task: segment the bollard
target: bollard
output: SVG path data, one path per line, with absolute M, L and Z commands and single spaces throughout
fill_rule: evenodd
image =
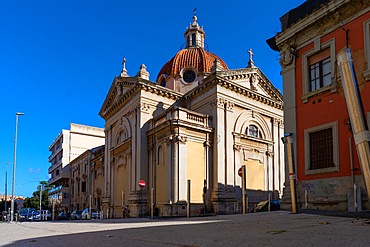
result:
M 303 190 L 305 191 L 305 208 L 308 209 L 308 193 L 307 189 Z

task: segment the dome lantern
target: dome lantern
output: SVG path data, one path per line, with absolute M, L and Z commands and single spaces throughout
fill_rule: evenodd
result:
M 203 27 L 198 26 L 196 14 L 194 10 L 193 21 L 185 31 L 184 35 L 186 42 L 186 47 L 177 52 L 174 57 L 165 63 L 158 74 L 156 81 L 158 85 L 183 93 L 187 92 L 193 88 L 201 84 L 204 79 L 211 73 L 211 69 L 214 64 L 215 60 L 217 60 L 217 66 L 215 67 L 217 71 L 221 71 L 228 70 L 228 67 L 222 59 L 216 55 L 204 49 L 205 43 L 204 44 L 205 34 Z
M 203 29 L 203 27 L 200 27 L 197 22 L 197 16 L 195 15 L 195 11 L 192 19 L 193 21 L 187 29 L 184 34 L 185 39 L 186 43 L 186 48 L 195 48 L 199 47 L 204 49 L 204 45 L 205 33 Z

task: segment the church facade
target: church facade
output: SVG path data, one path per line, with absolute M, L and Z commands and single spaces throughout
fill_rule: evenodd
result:
M 186 30 L 184 34 L 186 46 L 164 65 L 158 74 L 155 82 L 149 80 L 149 74 L 144 64 L 135 76 L 129 76 L 124 63 L 121 75 L 115 78 L 99 113 L 105 121 L 104 187 L 101 192 L 101 208 L 109 218 L 123 217 L 129 209 L 131 216 L 138 216 L 152 213 L 159 216 L 186 215 L 187 203 L 191 203 L 191 214 L 210 212 L 221 214 L 241 213 L 242 197 L 241 189 L 242 183 L 237 171 L 244 165 L 246 169 L 246 193 L 250 205 L 271 197 L 277 199 L 282 195 L 285 177 L 284 162 L 284 146 L 280 139 L 283 135 L 283 105 L 282 96 L 259 68 L 254 65 L 252 50 L 247 68 L 230 69 L 221 58 L 205 49 L 205 33 L 194 14 L 193 21 Z

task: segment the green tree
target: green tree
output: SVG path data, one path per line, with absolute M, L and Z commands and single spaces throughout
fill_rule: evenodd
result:
M 37 191 L 33 192 L 33 195 L 34 196 L 25 198 L 24 207 L 27 208 L 32 208 L 39 209 L 40 205 L 40 192 L 39 190 L 35 190 Z M 48 194 L 51 187 L 46 181 L 41 181 L 39 185 L 41 186 L 42 185 L 43 187 L 41 201 L 41 205 L 42 209 L 49 209 L 49 203 Z

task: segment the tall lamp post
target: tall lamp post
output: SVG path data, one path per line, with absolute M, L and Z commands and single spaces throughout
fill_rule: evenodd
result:
M 24 115 L 24 113 L 18 112 L 16 112 L 16 124 L 14 142 L 14 156 L 13 169 L 12 186 L 12 191 L 11 206 L 10 219 L 11 223 L 13 221 L 14 213 L 14 190 L 15 184 L 16 166 L 16 152 L 17 144 L 18 126 L 18 116 L 20 116 Z
M 5 205 L 4 205 L 5 207 L 4 211 L 7 212 L 6 214 L 10 213 L 8 212 L 7 203 L 7 193 L 8 177 L 8 170 L 7 166 L 11 163 L 9 162 L 6 163 L 6 167 L 5 182 Z

